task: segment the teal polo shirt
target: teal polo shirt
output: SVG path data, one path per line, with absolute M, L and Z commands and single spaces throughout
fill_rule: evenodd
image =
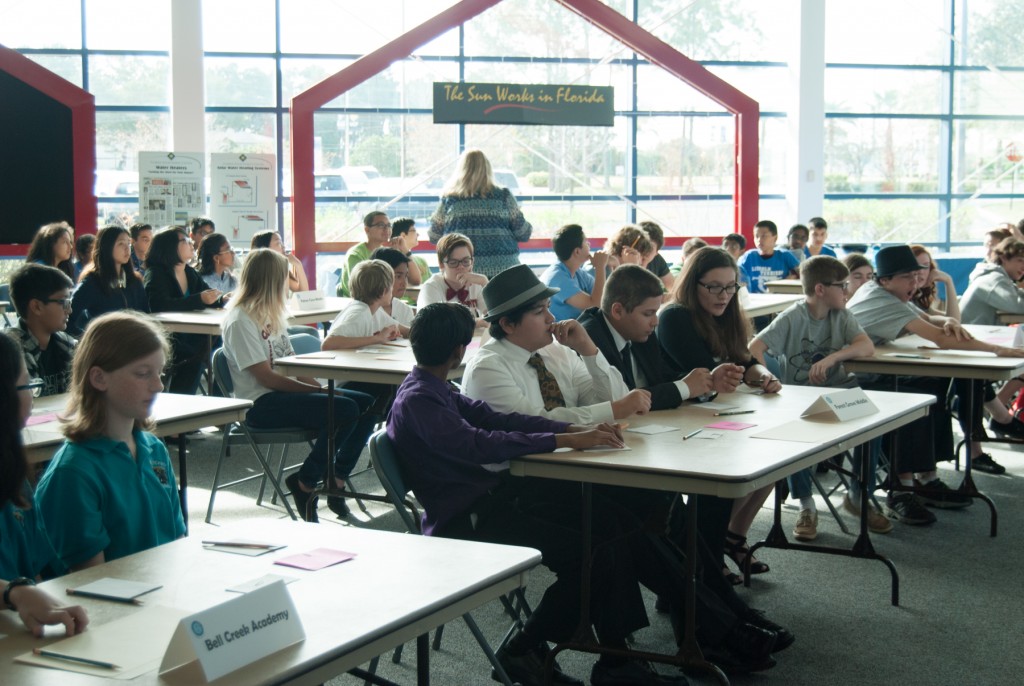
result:
M 48 564 L 56 574 L 65 571 L 56 554 L 46 534 L 39 512 L 36 508 L 19 508 L 9 501 L 0 508 L 0 579 L 10 580 L 22 576 L 32 578 L 37 577 Z
M 65 441 L 38 483 L 35 499 L 51 541 L 62 561 L 71 568 L 102 552 L 109 561 L 172 541 L 184 535 L 185 529 L 172 466 L 164 443 L 149 433 L 135 430 L 137 459 L 133 458 L 125 443 L 100 436 L 81 443 Z

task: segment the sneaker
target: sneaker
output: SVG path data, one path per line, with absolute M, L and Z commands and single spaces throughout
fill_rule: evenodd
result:
M 690 683 L 683 674 L 671 675 L 664 675 L 657 673 L 649 663 L 633 659 L 627 659 L 616 664 L 611 664 L 609 660 L 599 659 L 593 666 L 591 674 L 591 686 L 686 686 Z
M 972 498 L 957 490 L 952 489 L 940 479 L 936 478 L 926 484 L 914 483 L 919 487 L 926 490 L 917 495 L 927 505 L 938 508 L 947 509 L 956 509 L 968 507 L 973 503 Z
M 914 493 L 900 492 L 890 497 L 887 504 L 890 515 L 907 525 L 928 525 L 936 522 L 936 516 L 926 509 L 921 501 Z
M 793 530 L 793 534 L 796 539 L 800 541 L 811 541 L 815 539 L 817 535 L 818 514 L 815 510 L 807 509 L 800 510 L 800 512 L 795 526 Z
M 971 460 L 972 468 L 979 471 L 995 475 L 1000 475 L 1005 473 L 1006 469 L 995 461 L 991 455 L 986 453 L 982 453 Z
M 1004 437 L 1017 438 L 1024 438 L 1024 423 L 1015 417 L 1012 417 L 1010 421 L 1005 423 L 997 422 L 994 420 L 989 420 L 988 428 L 995 433 Z
M 285 479 L 285 484 L 290 491 L 296 506 L 296 514 L 304 521 L 311 523 L 318 523 L 317 502 L 317 497 L 312 493 L 303 491 L 300 485 L 299 478 L 297 473 L 293 473 Z M 307 511 L 310 517 L 307 520 Z
M 892 522 L 869 503 L 867 518 L 867 525 L 869 530 L 873 533 L 883 534 L 891 532 L 893 528 Z M 842 502 L 842 508 L 859 519 L 861 511 L 859 504 L 854 502 L 848 495 L 845 495 Z

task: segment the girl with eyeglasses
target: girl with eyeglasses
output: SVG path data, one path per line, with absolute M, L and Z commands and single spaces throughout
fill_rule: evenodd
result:
M 747 347 L 751 334 L 750 322 L 735 296 L 739 288 L 739 271 L 735 260 L 727 251 L 705 246 L 689 257 L 672 292 L 672 300 L 659 317 L 658 338 L 667 359 L 680 378 L 694 369 L 703 368 L 711 369 L 714 390 L 719 393 L 732 393 L 742 383 L 769 393 L 777 393 L 782 385 L 771 372 L 752 357 Z M 716 557 L 726 551 L 737 565 L 742 565 L 747 555 L 746 537 L 755 515 L 773 488 L 769 485 L 742 498 L 731 500 L 705 496 L 698 499 L 698 526 Z M 751 574 L 767 573 L 768 565 L 752 559 Z M 737 575 L 726 573 L 732 583 L 740 583 Z
M 186 534 L 174 473 L 165 444 L 150 432 L 152 405 L 162 389 L 161 375 L 170 352 L 163 330 L 149 316 L 132 312 L 110 312 L 92 321 L 81 340 L 75 356 L 69 402 L 70 416 L 63 420 L 65 440 L 39 481 L 35 499 L 54 546 L 63 563 L 75 570 L 91 567 L 175 540 Z
M 38 511 L 32 504 L 29 470 L 20 433 L 32 411 L 32 398 L 37 387 L 30 380 L 18 344 L 6 335 L 0 334 L 0 543 L 0 588 L 3 594 L 3 608 L 17 612 L 25 626 L 37 637 L 42 636 L 44 626 L 63 624 L 68 635 L 79 633 L 88 625 L 88 617 L 80 606 L 67 606 L 35 586 L 45 568 L 52 573 L 62 573 L 64 569 L 51 544 Z
M 131 263 L 131 243 L 130 232 L 119 226 L 106 226 L 98 232 L 94 252 L 94 259 L 85 269 L 71 302 L 72 313 L 67 328 L 73 335 L 80 336 L 90 320 L 108 312 L 126 309 L 149 313 L 150 307 L 141 276 L 136 272 Z
M 443 236 L 437 243 L 437 254 L 440 271 L 432 276 L 421 286 L 417 302 L 418 309 L 435 302 L 457 302 L 468 307 L 476 319 L 478 329 L 488 326 L 483 317 L 487 315 L 482 294 L 483 288 L 488 282 L 488 278 L 482 274 L 474 272 L 474 245 L 467 236 L 457 233 L 450 233 Z
M 231 270 L 235 263 L 235 254 L 226 236 L 220 233 L 210 233 L 204 238 L 199 249 L 199 273 L 208 287 L 217 290 L 226 295 L 236 290 L 238 282 Z

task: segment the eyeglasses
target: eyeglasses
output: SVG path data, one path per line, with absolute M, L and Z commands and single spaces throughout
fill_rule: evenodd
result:
M 474 258 L 472 256 L 461 259 L 462 260 L 450 259 L 446 260 L 446 264 L 449 268 L 468 267 L 472 266 L 474 262 Z
M 35 378 L 30 380 L 28 384 L 16 386 L 16 391 L 30 390 L 33 397 L 36 398 L 40 397 L 45 383 L 42 378 Z
M 190 238 L 186 237 L 181 237 L 178 242 L 181 243 L 185 243 L 192 244 L 192 240 Z
M 60 304 L 65 311 L 71 311 L 72 307 L 72 302 L 71 298 L 53 299 L 47 298 L 41 302 L 48 303 L 53 303 Z
M 724 286 L 698 282 L 698 285 L 704 288 L 712 295 L 720 295 L 723 293 L 730 295 L 737 293 L 740 287 L 739 284 L 735 283 Z
M 848 290 L 850 283 L 848 280 L 843 282 L 823 283 L 824 286 L 829 287 L 836 287 L 840 288 L 844 292 Z

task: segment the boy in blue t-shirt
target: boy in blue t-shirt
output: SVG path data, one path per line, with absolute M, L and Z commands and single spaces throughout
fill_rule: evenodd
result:
M 551 287 L 559 289 L 551 298 L 549 309 L 557 321 L 577 319 L 584 310 L 600 305 L 607 273 L 608 254 L 602 251 L 591 253 L 588 241 L 581 226 L 574 224 L 569 224 L 557 229 L 552 241 L 558 262 L 550 266 L 540 277 L 541 282 Z M 589 274 L 581 268 L 589 262 L 594 266 L 594 274 Z
M 783 312 L 750 342 L 750 353 L 764 365 L 766 352 L 777 358 L 780 366 L 780 379 L 786 384 L 843 387 L 856 386 L 856 381 L 843 368 L 842 361 L 858 357 L 868 357 L 874 354 L 874 345 L 852 314 L 846 309 L 849 269 L 837 259 L 825 255 L 808 258 L 801 266 L 800 274 L 805 300 L 795 303 Z M 818 515 L 811 488 L 811 469 L 806 468 L 787 478 L 791 496 L 800 500 L 800 513 L 793 533 L 796 540 L 807 541 L 816 539 Z M 868 526 L 875 533 L 886 533 L 892 529 L 892 523 L 877 510 L 869 509 Z M 859 496 L 861 485 L 856 480 L 842 503 L 846 510 L 859 515 Z M 868 472 L 874 474 L 874 465 Z
M 738 266 L 750 293 L 767 293 L 765 284 L 769 281 L 798 277 L 799 261 L 788 251 L 776 251 L 775 246 L 778 239 L 778 230 L 776 224 L 769 220 L 763 220 L 754 225 L 754 236 L 756 248 L 746 252 L 740 259 Z

